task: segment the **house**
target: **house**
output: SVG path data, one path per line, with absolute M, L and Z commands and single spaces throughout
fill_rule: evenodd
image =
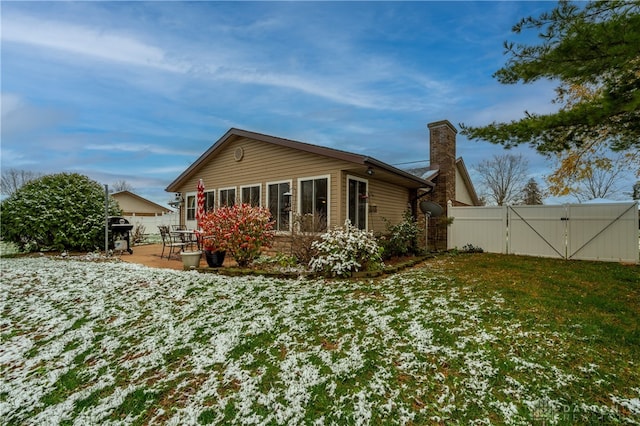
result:
M 168 207 L 164 207 L 127 190 L 110 194 L 111 197 L 117 201 L 122 211 L 122 216 L 135 226 L 135 229 L 140 229 L 143 234 L 158 234 L 158 225 L 170 225 L 178 223 L 177 213 Z
M 117 201 L 122 211 L 122 216 L 157 216 L 172 212 L 170 208 L 162 206 L 140 196 L 129 191 L 124 190 L 110 194 L 111 197 Z
M 166 191 L 175 193 L 180 203 L 180 222 L 191 228 L 196 228 L 196 192 L 199 179 L 203 179 L 206 193 L 205 210 L 240 202 L 268 207 L 276 223 L 275 227 L 281 237 L 290 234 L 295 216 L 310 214 L 323 219 L 329 228 L 343 224 L 348 218 L 354 226 L 376 232 L 385 232 L 388 223 L 400 223 L 407 208 L 416 217 L 421 217 L 418 207 L 418 202 L 425 199 L 436 202 L 445 208 L 449 200 L 458 205 L 478 205 L 478 199 L 463 162 L 455 156 L 455 141 L 457 130 L 449 121 L 440 121 L 428 125 L 430 136 L 430 158 L 432 166 L 420 175 L 400 169 L 368 156 L 234 128 L 230 129 L 167 187 Z

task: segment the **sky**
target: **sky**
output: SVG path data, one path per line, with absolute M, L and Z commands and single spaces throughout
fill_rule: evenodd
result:
M 542 81 L 529 85 L 501 85 L 491 75 L 505 64 L 503 41 L 535 42 L 535 34 L 514 35 L 510 28 L 522 18 L 553 9 L 554 2 L 70 2 L 1 2 L 1 167 L 45 173 L 74 172 L 84 174 L 104 185 L 125 180 L 137 194 L 164 205 L 174 197 L 163 189 L 232 127 L 364 154 L 402 168 L 416 165 L 411 162 L 428 160 L 428 123 L 445 119 L 454 124 L 478 125 L 521 118 L 525 112 L 546 113 L 554 111 L 554 82 Z M 478 183 L 473 167 L 481 161 L 504 153 L 503 147 L 457 135 L 457 151 Z M 522 154 L 529 162 L 530 174 L 544 187 L 543 177 L 550 172 L 550 161 L 526 146 L 510 151 Z

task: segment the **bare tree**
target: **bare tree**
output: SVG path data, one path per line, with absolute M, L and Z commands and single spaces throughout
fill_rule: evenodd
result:
M 530 178 L 526 185 L 525 185 L 523 189 L 522 198 L 521 202 L 525 205 L 543 205 L 543 194 L 534 178 Z
M 625 155 L 619 155 L 609 158 L 601 158 L 590 167 L 584 171 L 581 177 L 574 182 L 574 186 L 570 189 L 570 193 L 580 202 L 601 198 L 615 197 L 620 195 L 622 191 L 620 186 L 625 172 L 624 164 L 626 160 Z
M 12 169 L 3 170 L 0 183 L 0 192 L 4 195 L 9 196 L 13 194 L 25 184 L 42 176 L 42 174 L 31 171 Z
M 123 180 L 117 180 L 111 187 L 111 192 L 117 192 L 126 191 L 133 192 L 133 187 L 127 181 Z
M 507 154 L 501 155 L 494 155 L 492 159 L 480 162 L 475 170 L 480 174 L 480 181 L 484 198 L 490 203 L 494 203 L 501 206 L 518 202 L 524 188 L 527 182 L 528 166 L 528 162 L 521 155 Z

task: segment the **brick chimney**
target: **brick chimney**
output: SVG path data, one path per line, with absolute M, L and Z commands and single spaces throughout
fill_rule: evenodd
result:
M 447 201 L 456 199 L 455 189 L 456 177 L 455 165 L 456 161 L 456 138 L 457 130 L 448 120 L 444 120 L 428 124 L 430 136 L 430 169 L 439 169 L 439 174 L 434 181 L 436 185 L 432 199 L 446 209 Z
M 430 200 L 439 204 L 445 211 L 444 216 L 447 216 L 447 203 L 456 199 L 456 137 L 457 131 L 453 125 L 447 120 L 428 123 L 430 142 L 430 169 L 439 169 L 439 175 L 432 181 L 436 184 Z M 441 225 L 441 219 L 434 218 L 430 220 L 429 229 L 430 239 L 434 245 L 436 249 L 446 249 L 447 241 L 447 225 Z

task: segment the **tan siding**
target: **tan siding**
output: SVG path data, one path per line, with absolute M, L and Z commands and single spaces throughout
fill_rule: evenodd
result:
M 125 212 L 129 212 L 139 214 L 161 214 L 169 209 L 160 209 L 153 204 L 129 195 L 125 193 L 120 194 L 112 194 L 111 197 L 117 201 L 121 209 Z
M 463 178 L 458 170 L 456 170 L 456 178 L 455 201 L 469 205 L 474 205 L 473 200 L 465 183 Z
M 378 233 L 383 233 L 386 229 L 385 218 L 393 224 L 401 222 L 403 218 L 403 214 L 409 203 L 409 191 L 407 188 L 353 173 L 343 172 L 340 184 L 341 193 L 340 200 L 340 216 L 337 224 L 342 225 L 348 216 L 346 211 L 347 201 L 347 182 L 348 176 L 352 176 L 356 178 L 366 180 L 368 184 L 369 199 L 368 200 L 368 230 Z M 372 211 L 375 206 L 375 212 Z
M 261 183 L 261 198 L 263 207 L 267 204 L 266 184 L 272 182 L 291 181 L 293 192 L 292 205 L 298 207 L 298 179 L 328 175 L 330 180 L 330 222 L 328 226 L 332 227 L 343 224 L 346 218 L 346 182 L 349 175 L 367 180 L 370 195 L 369 206 L 377 206 L 377 212 L 369 212 L 369 229 L 378 232 L 383 232 L 387 229 L 383 217 L 393 223 L 400 222 L 409 201 L 409 192 L 408 188 L 345 171 L 354 166 L 350 163 L 290 148 L 247 139 L 240 139 L 227 145 L 198 172 L 189 178 L 181 188 L 181 192 L 196 192 L 198 179 L 203 178 L 207 190 L 216 189 L 216 201 L 219 197 L 217 189 L 235 187 L 237 196 L 240 197 L 240 186 Z M 244 155 L 241 161 L 234 161 L 234 151 L 239 147 L 243 148 Z M 184 223 L 184 208 L 181 219 Z
M 385 232 L 387 226 L 384 219 L 388 220 L 391 224 L 396 224 L 402 221 L 404 211 L 408 208 L 409 202 L 409 189 L 385 182 L 374 180 L 369 180 L 369 205 L 370 209 L 369 218 L 369 229 L 375 232 Z M 376 206 L 377 213 L 371 213 L 371 206 Z
M 292 201 L 293 205 L 297 206 L 297 183 L 298 178 L 326 175 L 330 175 L 330 209 L 331 227 L 337 223 L 339 203 L 337 199 L 339 192 L 337 191 L 340 180 L 340 171 L 350 165 L 349 163 L 290 148 L 247 139 L 240 139 L 229 144 L 223 148 L 203 167 L 195 174 L 186 180 L 184 185 L 180 188 L 181 192 L 196 192 L 198 179 L 203 178 L 206 190 L 235 187 L 239 197 L 240 186 L 261 182 L 261 194 L 262 204 L 266 206 L 266 183 L 291 180 L 294 194 Z M 240 147 L 244 150 L 244 155 L 241 161 L 234 161 L 234 151 Z M 184 222 L 184 211 L 181 218 Z

